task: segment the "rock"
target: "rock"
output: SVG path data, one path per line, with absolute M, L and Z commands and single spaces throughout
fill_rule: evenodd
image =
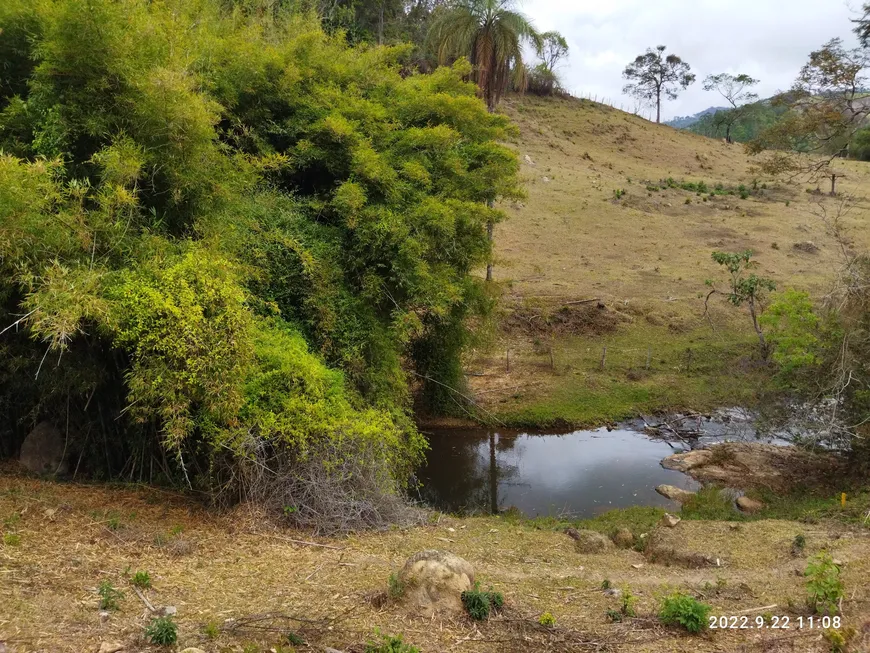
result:
M 672 455 L 664 459 L 661 464 L 664 468 L 685 473 L 694 468 L 705 466 L 711 461 L 712 453 L 711 449 L 698 449 L 684 453 Z
M 604 595 L 613 598 L 618 598 L 622 596 L 622 590 L 618 588 L 609 588 L 604 591 Z
M 622 527 L 615 532 L 612 537 L 614 544 L 621 548 L 629 548 L 633 546 L 634 542 L 634 535 L 629 529 Z
M 741 511 L 749 513 L 756 513 L 764 508 L 764 504 L 761 502 L 745 496 L 742 496 L 737 499 L 736 504 Z
M 159 615 L 164 617 L 173 616 L 177 614 L 177 610 L 176 606 L 173 606 L 165 606 L 158 610 Z
M 98 653 L 117 653 L 123 650 L 124 646 L 122 644 L 106 642 L 103 642 L 100 647 Z
M 199 648 L 193 647 L 189 647 L 184 649 L 179 653 L 206 653 L 205 651 Z
M 461 593 L 472 588 L 474 583 L 474 570 L 469 562 L 451 553 L 434 550 L 425 550 L 410 557 L 399 573 L 399 578 L 406 588 L 403 597 L 406 602 L 421 613 L 431 616 L 439 612 L 462 612 Z
M 99 613 L 100 624 L 104 624 L 105 623 L 109 620 L 110 616 L 109 612 L 105 610 L 101 610 Z
M 806 253 L 814 254 L 819 252 L 819 248 L 816 244 L 811 241 L 804 241 L 793 244 L 793 249 Z
M 547 176 L 543 176 L 542 178 L 542 182 L 547 183 L 548 183 L 552 180 Z
M 62 433 L 46 420 L 38 424 L 26 437 L 21 446 L 19 460 L 24 467 L 32 472 L 45 475 L 63 474 L 67 471 L 64 459 L 65 440 Z
M 672 485 L 660 485 L 655 488 L 658 493 L 667 498 L 681 503 L 685 503 L 690 499 L 695 496 L 695 492 L 687 491 Z
M 587 554 L 602 553 L 614 547 L 613 542 L 607 537 L 601 533 L 589 530 L 580 530 L 575 532 L 576 536 L 572 535 L 575 540 L 575 548 L 580 553 Z
M 343 653 L 345 652 L 329 647 L 324 648 L 324 653 Z
M 660 520 L 660 524 L 666 527 L 671 528 L 675 527 L 681 520 L 681 518 L 676 516 L 669 513 L 665 513 Z
M 528 165 L 532 166 L 536 165 L 535 164 L 533 160 L 527 153 L 525 156 L 524 154 L 524 160 Z

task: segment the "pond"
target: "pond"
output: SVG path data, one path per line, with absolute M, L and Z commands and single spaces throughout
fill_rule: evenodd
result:
M 667 484 L 690 490 L 698 489 L 698 484 L 685 474 L 661 468 L 660 461 L 671 454 L 687 450 L 687 446 L 652 439 L 625 426 L 611 431 L 602 429 L 556 434 L 538 434 L 502 429 L 436 430 L 427 432 L 430 445 L 426 463 L 418 472 L 420 498 L 428 504 L 451 513 L 495 513 L 513 506 L 528 516 L 561 515 L 584 518 L 612 509 L 639 505 L 678 510 L 678 504 L 656 493 L 655 486 Z

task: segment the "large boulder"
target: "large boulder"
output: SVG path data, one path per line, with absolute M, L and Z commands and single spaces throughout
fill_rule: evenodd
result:
M 686 502 L 695 496 L 695 492 L 688 491 L 671 485 L 660 485 L 655 488 L 657 493 L 669 499 L 682 503 Z
M 399 574 L 399 579 L 404 587 L 403 600 L 418 613 L 428 616 L 444 612 L 461 612 L 462 608 L 461 593 L 472 588 L 474 584 L 474 570 L 469 562 L 451 553 L 434 550 L 426 550 L 409 557 Z
M 25 468 L 32 472 L 45 475 L 62 474 L 67 471 L 64 459 L 65 449 L 65 442 L 63 434 L 49 422 L 43 421 L 38 424 L 26 437 L 21 446 L 19 461 Z

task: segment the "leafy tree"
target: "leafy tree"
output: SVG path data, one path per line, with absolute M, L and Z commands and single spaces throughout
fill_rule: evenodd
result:
M 523 43 L 530 42 L 539 50 L 542 45 L 541 39 L 528 18 L 514 9 L 515 0 L 455 0 L 433 23 L 430 34 L 437 48 L 440 64 L 462 56 L 468 57 L 473 67 L 472 77 L 478 85 L 488 108 L 493 111 L 513 79 L 519 86 L 524 86 Z
M 568 53 L 568 44 L 564 37 L 557 32 L 551 31 L 540 35 L 541 42 L 538 50 L 539 64 L 527 71 L 527 90 L 535 94 L 544 96 L 551 95 L 560 87 L 559 78 L 555 70 L 559 63 Z M 516 89 L 521 91 L 522 87 Z
M 472 65 L 472 78 L 477 84 L 489 110 L 493 111 L 512 81 L 521 88 L 525 86 L 526 67 L 523 62 L 523 43 L 530 40 L 537 48 L 540 44 L 540 38 L 528 18 L 513 9 L 516 0 L 456 0 L 436 18 L 431 28 L 430 36 L 437 49 L 439 62 L 443 64 L 457 57 L 467 57 Z M 492 262 L 488 261 L 486 269 L 486 281 L 492 281 Z M 494 226 L 493 221 L 487 224 L 488 239 L 492 242 Z M 489 197 L 486 201 L 491 208 L 495 197 Z
M 849 145 L 857 131 L 862 128 L 870 113 L 870 105 L 865 100 L 866 72 L 870 64 L 870 50 L 845 48 L 841 39 L 833 39 L 818 51 L 813 51 L 791 90 L 777 97 L 773 102 L 786 108 L 786 115 L 748 144 L 749 153 L 756 154 L 769 150 L 779 150 L 763 162 L 762 169 L 771 174 L 788 174 L 805 177 L 812 181 L 825 177 L 831 179 L 831 194 L 835 193 L 838 174 L 830 165 L 834 158 L 848 154 Z M 793 155 L 801 150 L 811 155 L 807 160 Z
M 731 131 L 734 124 L 742 118 L 750 109 L 750 105 L 758 100 L 758 95 L 748 90 L 760 82 L 746 74 L 731 75 L 727 72 L 709 76 L 704 80 L 703 88 L 707 91 L 717 91 L 731 106 L 731 110 L 715 112 L 714 121 L 719 127 L 724 127 L 726 132 L 726 139 L 727 143 L 732 143 Z
M 541 61 L 541 65 L 548 71 L 553 72 L 562 59 L 568 55 L 569 48 L 566 39 L 559 32 L 553 31 L 549 31 L 540 35 L 540 42 L 538 50 L 538 55 Z
M 738 307 L 744 304 L 748 306 L 753 327 L 758 337 L 762 355 L 766 358 L 769 354 L 769 346 L 759 323 L 760 305 L 764 292 L 775 290 L 776 286 L 772 280 L 758 276 L 754 273 L 746 274 L 747 271 L 758 267 L 758 262 L 752 260 L 752 252 L 732 253 L 714 251 L 711 258 L 721 266 L 725 267 L 729 274 L 729 288 L 725 291 L 721 291 L 732 305 Z M 712 288 L 707 296 L 707 300 L 715 293 L 720 292 L 715 286 L 711 279 L 705 283 Z
M 623 77 L 630 82 L 623 88 L 623 92 L 656 108 L 656 122 L 661 123 L 661 104 L 663 95 L 666 99 L 677 99 L 680 89 L 685 89 L 695 81 L 696 77 L 690 70 L 690 66 L 675 54 L 664 55 L 667 46 L 659 45 L 654 49 L 647 49 L 646 53 L 639 56 L 624 69 Z
M 373 482 L 350 493 L 365 502 L 375 491 L 397 492 L 425 445 L 410 419 L 410 378 L 422 380 L 422 399 L 439 411 L 446 391 L 462 383 L 458 358 L 471 335 L 468 324 L 492 305 L 487 286 L 473 275 L 491 256 L 486 227 L 503 217 L 486 202 L 519 194 L 517 155 L 500 143 L 516 133 L 505 116 L 490 113 L 466 78 L 473 72 L 466 60 L 428 75 L 405 75 L 409 46 L 350 45 L 345 35 L 325 33 L 319 20 L 252 1 L 243 7 L 223 1 L 59 0 L 43 3 L 11 0 L 0 3 L 0 54 L 14 60 L 15 77 L 0 82 L 0 333 L 0 449 L 9 456 L 39 419 L 70 424 L 69 453 L 94 475 L 183 483 L 223 496 L 238 497 L 256 469 L 283 489 L 306 464 L 346 484 L 360 478 L 340 470 L 347 461 L 371 460 Z

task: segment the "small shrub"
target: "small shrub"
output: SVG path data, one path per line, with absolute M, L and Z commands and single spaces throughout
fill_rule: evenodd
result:
M 492 591 L 494 590 L 484 591 L 480 590 L 480 585 L 477 581 L 473 589 L 465 591 L 461 594 L 461 599 L 466 611 L 471 618 L 477 621 L 487 620 L 491 613 L 499 610 L 503 606 L 504 600 L 502 593 Z
M 388 595 L 391 600 L 397 600 L 403 596 L 406 588 L 405 584 L 399 577 L 397 573 L 392 573 L 388 579 Z
M 305 644 L 304 638 L 294 632 L 290 632 L 285 635 L 285 638 L 290 645 L 295 646 L 301 646 Z
M 622 594 L 622 603 L 620 611 L 625 617 L 637 617 L 635 607 L 638 600 L 636 596 L 632 594 L 628 587 L 624 587 Z
M 109 580 L 103 580 L 98 587 L 97 592 L 100 598 L 100 609 L 107 610 L 117 610 L 119 606 L 118 603 L 124 596 L 123 592 L 114 587 Z
M 552 627 L 556 625 L 556 619 L 552 613 L 548 612 L 544 612 L 539 618 L 538 622 L 541 626 L 548 627 Z
M 131 583 L 136 587 L 143 589 L 147 589 L 151 587 L 151 579 L 150 575 L 148 571 L 137 571 L 131 578 Z
M 3 536 L 3 541 L 5 546 L 11 546 L 9 547 L 19 546 L 21 539 L 19 534 L 7 532 Z
M 417 647 L 404 643 L 402 635 L 396 636 L 386 635 L 375 629 L 375 636 L 380 641 L 371 642 L 367 642 L 365 649 L 365 653 L 421 653 Z
M 701 602 L 690 596 L 680 593 L 674 593 L 664 599 L 659 618 L 665 625 L 681 626 L 691 633 L 698 633 L 707 627 L 707 619 L 712 606 Z
M 840 577 L 840 568 L 828 553 L 823 551 L 814 557 L 808 564 L 805 572 L 809 603 L 812 608 L 819 614 L 837 614 L 839 603 L 844 595 L 844 587 Z
M 606 616 L 609 621 L 616 623 L 623 621 L 623 614 L 619 611 L 610 609 L 606 611 Z
M 690 205 L 692 202 L 691 198 L 686 198 L 685 203 L 686 205 Z
M 618 200 L 622 198 L 622 197 L 626 195 L 626 191 L 623 189 L 616 189 L 618 190 L 614 190 L 613 195 L 614 193 L 614 199 Z
M 603 590 L 607 590 L 611 588 L 612 587 L 611 582 L 609 579 L 604 579 L 601 584 L 601 589 Z
M 215 620 L 209 620 L 203 627 L 203 634 L 209 639 L 215 639 L 219 636 L 220 632 L 220 628 L 219 623 Z
M 153 618 L 146 627 L 144 633 L 147 640 L 152 643 L 157 645 L 166 646 L 174 644 L 177 640 L 177 626 L 171 616 Z
M 806 544 L 806 537 L 802 534 L 797 534 L 794 539 L 791 546 L 791 552 L 793 556 L 799 556 L 803 554 L 805 550 Z

